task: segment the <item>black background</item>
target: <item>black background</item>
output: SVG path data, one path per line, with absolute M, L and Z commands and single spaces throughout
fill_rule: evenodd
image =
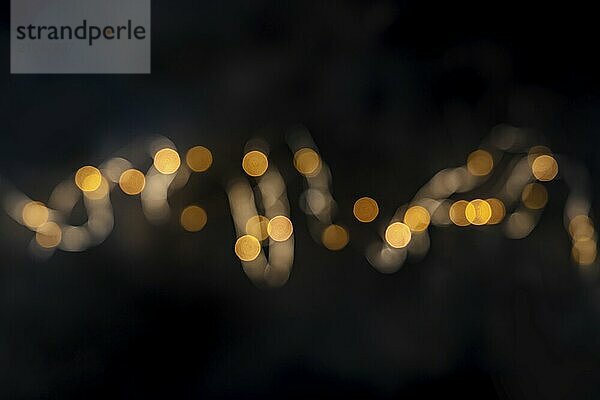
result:
M 9 2 L 0 10 L 0 173 L 30 197 L 46 201 L 53 187 L 83 164 L 97 164 L 141 135 L 159 133 L 172 138 L 181 150 L 198 143 L 212 148 L 216 163 L 208 174 L 193 177 L 189 185 L 170 200 L 175 210 L 195 201 L 207 208 L 210 223 L 200 234 L 184 233 L 174 217 L 166 226 L 155 227 L 144 220 L 139 202 L 114 192 L 115 230 L 105 243 L 82 253 L 57 252 L 48 262 L 34 262 L 26 250 L 32 234 L 3 214 L 0 218 L 0 398 L 98 398 L 183 399 L 203 397 L 247 398 L 252 397 L 416 398 L 439 396 L 515 399 L 547 398 L 600 399 L 600 287 L 596 277 L 585 278 L 569 259 L 570 244 L 561 219 L 567 189 L 560 180 L 549 185 L 550 201 L 538 228 L 524 240 L 510 241 L 497 229 L 431 228 L 432 247 L 426 259 L 386 276 L 375 271 L 364 258 L 364 238 L 381 226 L 363 227 L 352 221 L 351 206 L 356 197 L 369 194 L 381 203 L 381 225 L 439 169 L 459 165 L 496 124 L 504 122 L 534 130 L 556 152 L 581 160 L 589 168 L 593 183 L 599 175 L 598 142 L 600 91 L 596 12 L 592 4 L 573 2 L 389 2 L 152 1 L 152 75 L 10 75 Z M 248 281 L 231 249 L 235 236 L 223 187 L 223 177 L 237 168 L 247 138 L 263 136 L 271 143 L 272 158 L 286 178 L 296 232 L 296 258 L 290 282 L 279 290 L 259 290 Z M 303 182 L 294 172 L 283 138 L 286 129 L 299 122 L 308 127 L 333 173 L 334 195 L 340 207 L 339 220 L 349 226 L 353 241 L 343 252 L 331 253 L 311 240 L 297 201 Z

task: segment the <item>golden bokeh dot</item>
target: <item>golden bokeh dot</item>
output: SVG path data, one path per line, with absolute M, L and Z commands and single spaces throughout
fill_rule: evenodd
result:
M 353 209 L 353 213 L 356 219 L 361 222 L 366 223 L 371 222 L 377 218 L 379 212 L 379 208 L 377 202 L 373 199 L 369 197 L 360 197 L 354 204 Z
M 569 223 L 569 232 L 575 241 L 588 239 L 592 239 L 594 235 L 595 230 L 592 222 L 590 218 L 586 215 L 576 215 Z
M 298 172 L 305 176 L 310 177 L 316 176 L 320 172 L 321 166 L 321 159 L 317 152 L 312 149 L 308 148 L 302 148 L 294 154 L 294 165 Z
M 136 195 L 140 193 L 144 190 L 146 181 L 145 176 L 142 172 L 136 169 L 128 169 L 122 173 L 119 179 L 119 185 L 121 189 L 125 194 L 130 195 Z
M 385 232 L 385 240 L 391 247 L 396 248 L 402 248 L 406 247 L 409 243 L 412 236 L 410 228 L 406 224 L 399 222 L 395 222 L 388 226 Z
M 543 208 L 546 204 L 548 200 L 548 194 L 546 189 L 543 185 L 536 183 L 531 183 L 526 185 L 522 193 L 522 202 L 527 208 L 535 210 Z
M 246 233 L 255 237 L 261 241 L 265 240 L 269 236 L 268 229 L 269 219 L 264 216 L 260 215 L 255 215 L 248 219 L 245 226 L 246 230 Z
M 427 229 L 430 223 L 430 215 L 428 211 L 424 207 L 416 205 L 411 207 L 405 212 L 404 217 L 404 223 L 414 232 L 421 232 Z
M 213 161 L 213 157 L 211 151 L 207 148 L 203 146 L 196 146 L 191 148 L 190 148 L 186 154 L 186 162 L 188 166 L 192 171 L 197 172 L 204 172 L 208 170 L 211 166 Z
M 272 218 L 269 222 L 267 226 L 267 231 L 269 236 L 275 241 L 281 242 L 289 239 L 293 232 L 293 227 L 292 223 L 288 217 L 280 215 Z
M 37 231 L 35 237 L 36 241 L 41 247 L 49 249 L 49 248 L 53 248 L 59 245 L 62 239 L 62 232 L 60 226 L 54 222 L 50 221 L 41 226 Z
M 491 171 L 494 164 L 493 159 L 490 153 L 484 150 L 479 149 L 473 152 L 468 156 L 467 163 L 467 168 L 470 173 L 475 176 L 484 176 L 488 175 Z
M 485 199 L 491 208 L 491 216 L 487 224 L 492 225 L 498 224 L 504 219 L 506 212 L 504 204 L 502 201 L 496 198 Z
M 251 235 L 244 235 L 237 239 L 234 247 L 234 251 L 240 260 L 248 262 L 255 260 L 259 256 L 261 249 L 260 243 L 257 238 Z
M 540 181 L 551 181 L 557 176 L 558 172 L 558 164 L 554 157 L 547 155 L 540 155 L 534 159 L 531 167 L 533 175 Z
M 49 211 L 47 207 L 42 203 L 37 201 L 33 201 L 26 203 L 22 210 L 22 218 L 23 222 L 28 228 L 33 229 L 38 228 L 43 225 L 48 221 L 49 215 Z
M 181 164 L 181 160 L 179 154 L 174 149 L 168 148 L 163 148 L 155 153 L 154 160 L 154 165 L 156 169 L 161 173 L 167 175 L 175 173 L 179 168 Z
M 449 210 L 449 215 L 450 219 L 455 225 L 460 226 L 467 226 L 471 224 L 466 217 L 466 208 L 469 203 L 464 200 L 458 200 L 452 204 Z
M 191 232 L 197 232 L 203 229 L 207 222 L 207 214 L 205 210 L 201 207 L 194 205 L 192 205 L 185 208 L 182 212 L 180 218 L 180 222 L 182 226 L 186 231 Z
M 476 225 L 483 225 L 489 222 L 492 215 L 492 210 L 490 205 L 487 201 L 480 199 L 475 199 L 468 203 L 465 209 L 465 217 L 471 224 Z
M 335 224 L 331 224 L 325 228 L 323 232 L 321 237 L 323 245 L 328 249 L 334 251 L 338 251 L 344 248 L 348 244 L 349 240 L 349 234 L 347 230 L 343 227 Z
M 597 245 L 596 241 L 591 239 L 574 242 L 572 250 L 572 256 L 575 262 L 580 265 L 584 266 L 591 265 L 595 261 L 597 254 Z
M 243 157 L 242 164 L 243 169 L 249 176 L 256 177 L 262 176 L 266 172 L 268 168 L 268 158 L 264 153 L 254 150 L 249 152 Z
M 98 189 L 102 182 L 102 176 L 100 172 L 96 167 L 90 166 L 84 166 L 77 171 L 75 175 L 75 182 L 79 189 L 85 192 L 92 192 Z

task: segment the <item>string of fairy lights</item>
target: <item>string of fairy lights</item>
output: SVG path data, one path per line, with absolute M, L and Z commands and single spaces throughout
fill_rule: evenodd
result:
M 596 265 L 597 235 L 590 215 L 591 203 L 585 170 L 578 163 L 555 154 L 545 146 L 529 145 L 526 131 L 507 125 L 500 125 L 467 157 L 465 165 L 441 170 L 419 189 L 410 201 L 400 206 L 387 222 L 379 221 L 380 206 L 375 198 L 366 196 L 355 199 L 352 212 L 359 224 L 372 225 L 371 238 L 363 246 L 366 259 L 376 269 L 385 273 L 397 271 L 407 258 L 420 259 L 429 251 L 430 241 L 428 232 L 431 227 L 500 226 L 508 238 L 520 239 L 529 235 L 536 226 L 548 201 L 547 183 L 561 178 L 570 191 L 564 209 L 564 222 L 572 242 L 572 260 L 581 267 Z M 136 168 L 133 162 L 122 157 L 113 157 L 98 166 L 86 165 L 55 187 L 46 203 L 28 197 L 14 188 L 5 191 L 3 197 L 5 210 L 14 220 L 34 233 L 29 249 L 37 256 L 49 256 L 56 250 L 77 252 L 102 243 L 114 228 L 114 218 L 110 196 L 112 190 L 119 190 L 128 196 L 139 198 L 145 217 L 152 223 L 159 224 L 170 220 L 172 212 L 168 199 L 170 194 L 186 185 L 191 174 L 201 174 L 211 170 L 213 155 L 210 149 L 200 145 L 188 148 L 183 159 L 173 142 L 162 136 L 147 139 L 143 147 L 153 162 L 146 172 Z M 262 140 L 252 140 L 246 144 L 242 158 L 240 175 L 225 185 L 236 233 L 233 249 L 248 277 L 258 286 L 276 287 L 285 284 L 289 278 L 294 260 L 294 225 L 290 217 L 290 207 L 285 180 L 269 157 L 269 145 Z M 338 207 L 332 193 L 332 174 L 307 129 L 297 126 L 287 134 L 286 142 L 293 156 L 293 166 L 303 178 L 305 188 L 299 200 L 300 207 L 306 216 L 309 232 L 315 240 L 331 251 L 341 251 L 351 240 L 350 230 L 337 219 Z M 208 214 L 200 205 L 192 204 L 178 212 L 180 227 L 189 232 L 200 232 L 207 226 Z M 81 198 L 87 213 L 87 221 L 80 225 L 68 224 L 69 215 Z M 487 196 L 469 196 L 473 191 L 485 185 Z

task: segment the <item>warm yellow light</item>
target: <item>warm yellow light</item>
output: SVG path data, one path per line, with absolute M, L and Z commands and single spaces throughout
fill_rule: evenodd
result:
M 465 217 L 471 224 L 476 225 L 483 225 L 487 223 L 490 219 L 492 214 L 492 210 L 490 205 L 487 201 L 480 199 L 475 199 L 468 203 L 465 209 Z
M 388 226 L 385 232 L 385 239 L 388 244 L 392 247 L 397 248 L 402 248 L 406 247 L 409 243 L 412 237 L 410 228 L 406 224 L 399 222 L 395 222 Z
M 59 245 L 61 241 L 62 237 L 62 233 L 61 229 L 55 222 L 49 221 L 41 226 L 37 231 L 35 237 L 36 241 L 41 247 L 46 248 L 53 248 Z
M 197 172 L 203 172 L 209 169 L 213 161 L 213 157 L 211 152 L 208 148 L 201 146 L 196 146 L 189 149 L 186 155 L 186 162 L 188 166 L 192 171 Z
M 179 168 L 181 164 L 180 156 L 174 149 L 168 148 L 163 148 L 155 153 L 154 160 L 154 165 L 156 169 L 161 173 L 167 175 L 175 173 Z
M 569 231 L 573 239 L 573 240 L 577 241 L 581 240 L 592 239 L 594 235 L 594 229 L 593 224 L 590 218 L 586 215 L 577 215 L 570 221 L 569 226 Z
M 275 241 L 281 242 L 289 239 L 293 231 L 293 227 L 292 223 L 288 217 L 281 215 L 272 218 L 269 222 L 267 226 L 267 231 L 269 236 Z
M 99 187 L 95 190 L 93 191 L 88 191 L 84 192 L 84 195 L 89 199 L 94 200 L 98 200 L 103 199 L 107 196 L 108 196 L 110 189 L 107 179 L 102 176 L 101 179 L 101 183 Z
M 119 179 L 119 185 L 121 189 L 125 194 L 132 195 L 136 195 L 140 193 L 144 190 L 146 181 L 144 175 L 141 171 L 134 169 L 128 169 L 122 173 Z
M 471 153 L 468 157 L 467 164 L 467 168 L 470 173 L 475 176 L 484 176 L 490 173 L 492 169 L 494 164 L 493 159 L 490 153 L 484 150 L 479 149 Z
M 246 233 L 251 235 L 255 237 L 261 241 L 265 240 L 269 236 L 268 229 L 269 219 L 264 216 L 260 215 L 256 215 L 248 219 L 246 223 Z
M 268 167 L 268 158 L 264 153 L 254 150 L 249 152 L 243 157 L 242 164 L 243 169 L 249 176 L 256 177 L 262 176 L 266 171 Z
M 504 218 L 506 213 L 504 204 L 501 200 L 494 198 L 490 198 L 485 201 L 490 205 L 491 209 L 491 216 L 487 224 L 494 225 L 500 223 Z
M 412 206 L 405 212 L 404 219 L 404 223 L 414 232 L 421 232 L 427 229 L 430 223 L 430 215 L 428 211 L 424 207 L 420 206 Z
M 294 153 L 294 165 L 298 172 L 305 176 L 309 177 L 316 176 L 319 172 L 321 168 L 321 159 L 317 152 L 312 149 L 308 148 L 303 148 Z
M 203 229 L 207 222 L 207 215 L 206 211 L 202 208 L 196 205 L 192 205 L 185 208 L 182 212 L 180 218 L 180 222 L 182 226 L 186 231 L 191 232 L 197 232 Z
M 450 208 L 449 213 L 450 220 L 457 226 L 466 226 L 471 224 L 466 217 L 465 213 L 468 202 L 464 200 L 460 200 L 453 203 Z
M 531 167 L 533 175 L 540 181 L 550 181 L 556 177 L 558 173 L 558 164 L 556 160 L 552 156 L 548 155 L 540 155 L 534 159 Z
M 597 254 L 597 245 L 595 241 L 596 240 L 589 239 L 585 240 L 577 241 L 573 244 L 572 252 L 572 256 L 575 262 L 580 265 L 584 266 L 591 265 L 595 261 Z
M 38 228 L 47 222 L 49 217 L 49 210 L 43 203 L 35 201 L 31 201 L 24 206 L 22 210 L 22 218 L 24 223 L 28 228 L 33 229 Z
M 356 219 L 361 222 L 366 223 L 372 222 L 377 217 L 379 212 L 379 208 L 377 202 L 373 199 L 369 197 L 361 197 L 354 203 L 353 212 Z
M 76 173 L 75 178 L 75 182 L 79 189 L 85 192 L 92 192 L 98 189 L 102 182 L 102 176 L 99 170 L 92 166 L 84 166 L 79 169 Z
M 323 232 L 321 237 L 323 245 L 328 249 L 333 251 L 337 251 L 342 249 L 348 244 L 349 240 L 349 234 L 347 230 L 343 227 L 339 225 L 333 224 L 326 227 Z
M 546 189 L 543 185 L 536 183 L 531 183 L 526 185 L 522 193 L 522 199 L 523 203 L 527 208 L 536 210 L 542 208 L 546 205 L 548 198 L 548 194 Z
M 259 256 L 261 249 L 260 243 L 257 238 L 251 235 L 244 235 L 237 239 L 234 248 L 236 254 L 240 260 L 248 262 L 255 260 Z

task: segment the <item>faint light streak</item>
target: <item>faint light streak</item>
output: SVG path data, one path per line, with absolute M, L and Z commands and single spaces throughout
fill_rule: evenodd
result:
M 528 208 L 534 210 L 542 209 L 546 204 L 548 200 L 548 194 L 546 189 L 543 185 L 536 183 L 531 183 L 525 186 L 523 190 L 521 199 L 524 205 Z

